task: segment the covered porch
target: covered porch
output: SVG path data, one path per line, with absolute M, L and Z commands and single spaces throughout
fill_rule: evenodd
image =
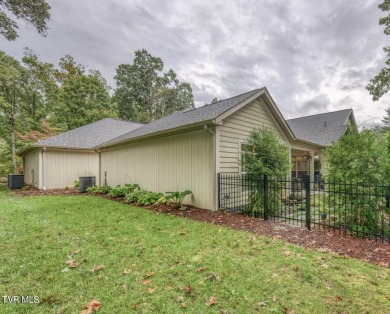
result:
M 304 181 L 306 175 L 310 175 L 310 181 L 318 183 L 320 180 L 324 164 L 324 159 L 322 150 L 318 148 L 311 148 L 309 147 L 301 148 L 291 147 L 291 179 L 300 181 Z

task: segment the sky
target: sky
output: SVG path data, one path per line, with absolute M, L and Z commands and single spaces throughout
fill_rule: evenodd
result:
M 135 50 L 144 49 L 163 60 L 166 70 L 173 69 L 181 80 L 191 84 L 196 106 L 202 106 L 216 97 L 220 100 L 266 86 L 280 110 L 286 119 L 349 108 L 353 109 L 359 127 L 371 127 L 381 123 L 386 108 L 390 107 L 390 93 L 374 103 L 365 87 L 385 64 L 385 54 L 382 48 L 390 42 L 377 20 L 386 14 L 377 7 L 383 1 L 363 0 L 333 0 L 329 1 L 289 0 L 213 0 L 172 1 L 150 0 L 48 0 L 52 8 L 47 38 L 41 36 L 19 19 L 19 38 L 15 41 L 8 41 L 0 35 L 0 49 L 20 60 L 25 46 L 31 48 L 42 61 L 58 64 L 60 58 L 68 54 L 87 69 L 99 70 L 114 90 L 115 84 L 114 75 L 119 64 L 133 62 Z

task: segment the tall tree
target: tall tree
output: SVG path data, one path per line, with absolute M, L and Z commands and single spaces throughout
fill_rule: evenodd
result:
M 390 130 L 390 108 L 388 108 L 384 111 L 386 111 L 386 116 L 382 119 L 383 125 L 381 128 L 381 131 L 389 132 Z
M 8 40 L 14 40 L 18 37 L 17 30 L 19 27 L 15 20 L 10 17 L 9 12 L 17 19 L 23 19 L 37 31 L 40 35 L 46 36 L 47 28 L 48 30 L 47 23 L 50 18 L 50 6 L 46 0 L 0 0 L 0 33 Z
M 4 124 L 3 128 L 8 129 L 11 135 L 12 158 L 14 174 L 17 170 L 16 151 L 16 124 L 22 114 L 26 83 L 25 83 L 26 71 L 17 60 L 0 51 L 0 112 Z
M 118 107 L 119 118 L 146 123 L 160 118 L 182 109 L 190 107 L 194 107 L 194 103 L 191 86 L 187 83 L 179 81 L 175 72 L 171 69 L 165 73 L 163 71 L 164 66 L 163 62 L 160 58 L 154 57 L 144 49 L 135 52 L 135 56 L 133 64 L 122 64 L 117 67 L 115 79 L 117 87 L 113 98 Z
M 374 77 L 366 87 L 369 92 L 372 96 L 373 100 L 376 101 L 380 99 L 384 95 L 390 91 L 390 45 L 383 48 L 387 55 L 387 59 L 385 62 L 386 66 L 382 68 L 380 72 Z M 390 35 L 390 13 L 384 17 L 380 18 L 379 23 L 381 25 L 385 25 L 384 33 L 387 35 Z M 390 10 L 390 0 L 386 0 L 378 6 L 383 12 L 389 12 Z
M 42 127 L 41 120 L 46 119 L 52 114 L 52 110 L 51 106 L 52 102 L 52 96 L 55 95 L 57 89 L 56 80 L 54 74 L 55 70 L 53 64 L 40 61 L 35 53 L 26 47 L 23 59 L 22 60 L 27 74 L 26 83 L 25 100 L 26 100 L 24 116 L 24 123 L 28 125 L 27 131 L 31 129 L 41 131 Z
M 98 71 L 92 70 L 87 74 L 82 66 L 76 63 L 71 56 L 66 56 L 60 60 L 60 67 L 55 73 L 59 86 L 53 97 L 55 104 L 53 109 L 54 114 L 51 121 L 55 123 L 54 126 L 59 127 L 64 130 L 70 130 L 107 117 L 115 117 L 116 113 L 109 94 L 109 87 L 104 79 Z

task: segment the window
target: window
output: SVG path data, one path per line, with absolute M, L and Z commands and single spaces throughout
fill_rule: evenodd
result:
M 246 173 L 246 169 L 245 171 L 243 161 L 244 158 L 243 153 L 244 151 L 249 149 L 249 145 L 248 144 L 247 145 L 245 140 L 239 140 L 239 159 L 238 157 L 239 163 L 239 171 L 241 174 L 245 174 Z

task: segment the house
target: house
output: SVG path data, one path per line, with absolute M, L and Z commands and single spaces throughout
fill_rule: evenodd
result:
M 25 183 L 44 190 L 58 188 L 63 188 L 77 180 L 79 176 L 94 176 L 99 177 L 99 155 L 94 149 L 94 147 L 113 138 L 142 126 L 142 124 L 107 118 L 102 120 L 89 124 L 35 143 L 20 151 L 19 155 L 23 157 L 23 162 L 25 179 Z
M 133 129 L 89 147 L 89 152 L 98 158 L 93 174 L 97 173 L 98 185 L 107 184 L 113 186 L 126 183 L 138 183 L 143 188 L 157 192 L 192 190 L 192 195 L 185 200 L 201 208 L 217 209 L 217 173 L 240 173 L 241 147 L 253 128 L 266 127 L 274 130 L 281 140 L 290 147 L 292 158 L 305 157 L 306 166 L 305 170 L 314 180 L 314 160 L 320 156 L 323 148 L 328 144 L 306 135 L 304 125 L 310 126 L 310 122 L 294 123 L 295 118 L 286 122 L 266 88 L 261 88 L 202 107 L 185 109 L 145 125 L 139 126 Z M 328 128 L 321 132 L 333 132 L 336 122 L 338 130 L 340 122 L 337 118 L 337 122 L 329 120 Z M 26 175 L 30 168 L 28 154 L 25 157 Z M 59 155 L 56 168 L 62 168 Z M 40 142 L 40 149 L 50 149 Z M 54 185 L 41 185 L 41 187 L 50 188 Z M 350 119 L 354 124 L 353 112 Z M 60 187 L 66 186 L 62 180 Z M 46 174 L 49 178 L 52 174 Z
M 347 131 L 348 127 L 352 125 L 356 126 L 356 123 L 352 108 L 343 110 L 319 114 L 285 120 L 294 134 L 298 138 L 306 141 L 315 143 L 325 147 L 332 145 L 332 143 L 340 138 Z M 293 149 L 291 153 L 292 169 L 292 178 L 302 178 L 307 172 L 313 173 L 310 169 L 310 156 L 307 152 L 297 151 Z M 323 158 L 323 154 L 318 154 L 318 151 L 313 157 L 318 160 L 323 170 L 326 166 L 325 159 Z M 314 168 L 314 163 L 312 165 Z

